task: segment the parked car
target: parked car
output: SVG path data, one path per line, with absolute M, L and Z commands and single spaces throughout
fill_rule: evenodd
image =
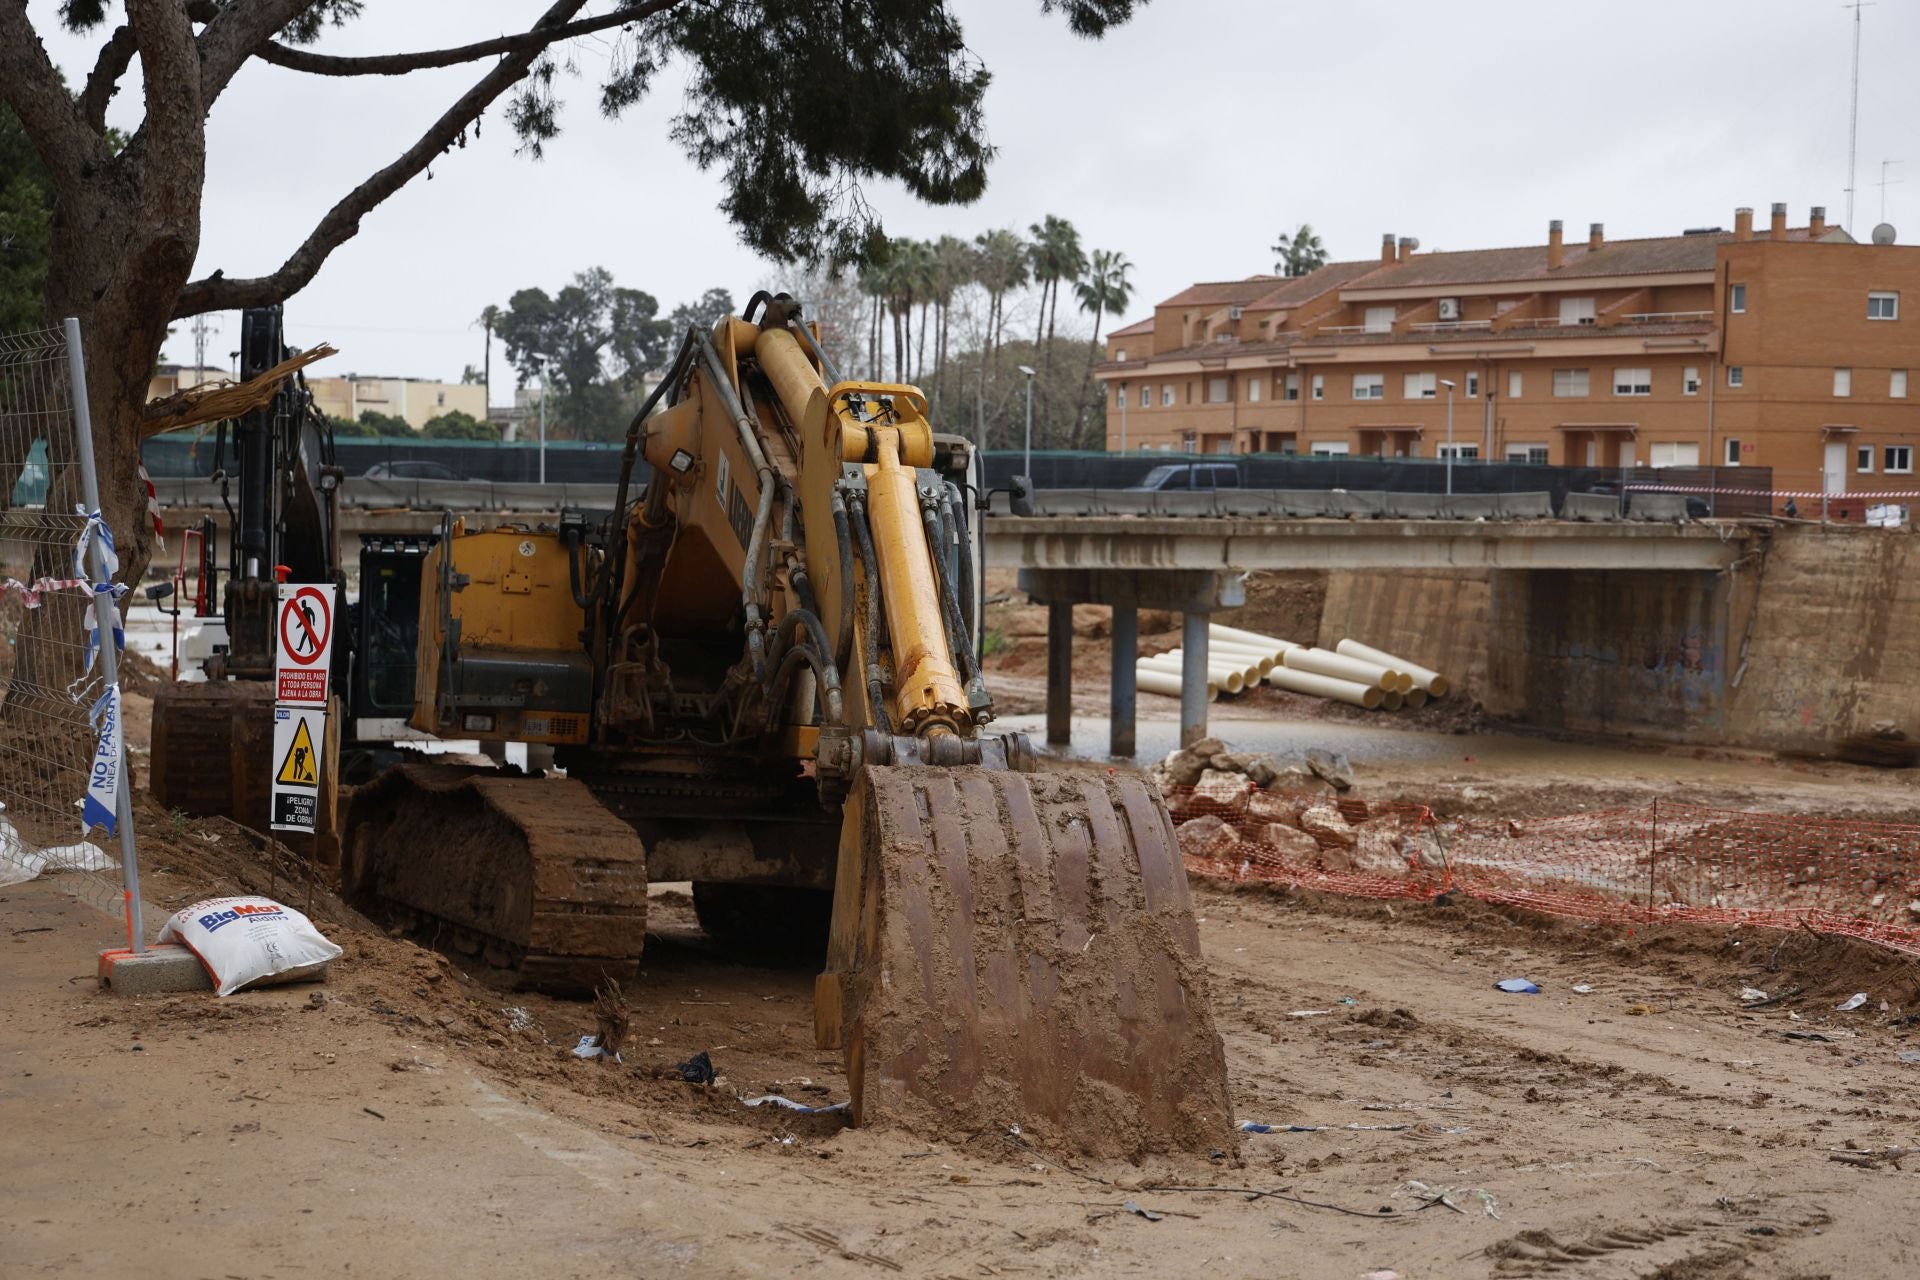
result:
M 369 479 L 444 481 L 464 482 L 470 479 L 442 463 L 427 461 L 398 461 L 389 463 L 380 463 L 368 469 L 364 474 Z
M 1157 492 L 1164 491 L 1211 490 L 1241 487 L 1239 470 L 1236 465 L 1229 463 L 1176 463 L 1157 466 L 1150 470 L 1142 480 L 1130 488 L 1135 491 Z

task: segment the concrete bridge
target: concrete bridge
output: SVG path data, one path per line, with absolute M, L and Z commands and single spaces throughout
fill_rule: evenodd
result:
M 985 522 L 987 565 L 1019 567 L 1021 589 L 1048 606 L 1047 739 L 1059 745 L 1071 741 L 1072 609 L 1077 602 L 1112 606 L 1110 752 L 1123 758 L 1135 754 L 1137 614 L 1141 607 L 1183 614 L 1181 742 L 1191 742 L 1206 733 L 1209 614 L 1244 603 L 1242 577 L 1252 570 L 1475 570 L 1528 575 L 1553 571 L 1686 575 L 1717 581 L 1764 537 L 1765 524 L 1728 521 L 1660 523 L 1387 519 L 1262 519 L 1052 515 L 1027 517 L 998 516 Z

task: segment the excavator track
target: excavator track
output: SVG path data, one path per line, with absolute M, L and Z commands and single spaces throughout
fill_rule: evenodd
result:
M 354 794 L 348 817 L 342 871 L 344 890 L 354 903 L 398 913 L 426 937 L 437 937 L 511 975 L 514 986 L 560 994 L 588 993 L 606 978 L 627 982 L 637 976 L 646 925 L 647 882 L 644 844 L 630 826 L 606 810 L 583 784 L 570 780 L 505 776 L 464 766 L 409 764 L 394 768 Z
M 1234 1149 L 1222 1042 L 1215 1028 L 1184 869 L 1165 804 L 1142 778 L 900 766 L 865 768 L 848 801 L 838 892 L 857 896 L 838 905 L 834 938 L 820 984 L 821 1038 L 846 1048 L 855 1123 L 894 1122 L 949 1141 L 980 1134 L 1096 1156 L 1137 1160 L 1153 1153 Z

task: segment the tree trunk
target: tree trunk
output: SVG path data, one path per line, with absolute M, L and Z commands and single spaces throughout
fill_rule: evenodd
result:
M 921 306 L 920 321 L 918 333 L 918 347 L 914 358 L 916 383 L 925 377 L 925 352 L 930 302 L 923 299 Z
M 1096 307 L 1093 336 L 1089 344 L 1088 355 L 1081 385 L 1076 401 L 1073 429 L 1076 441 L 1080 440 L 1084 431 L 1083 424 L 1086 411 L 1087 392 L 1091 381 L 1091 375 L 1099 347 L 1099 334 L 1103 313 L 1103 307 Z M 1105 445 L 1104 438 L 1101 443 L 1103 449 Z

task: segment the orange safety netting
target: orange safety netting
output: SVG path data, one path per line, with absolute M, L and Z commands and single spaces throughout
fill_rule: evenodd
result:
M 1263 791 L 1251 787 L 1169 788 L 1168 799 L 1190 872 L 1223 879 L 1280 883 L 1350 896 L 1425 900 L 1448 891 L 1559 916 L 1614 922 L 1665 921 L 1812 929 L 1920 953 L 1920 826 L 1738 811 L 1670 802 L 1557 817 L 1440 819 L 1421 804 L 1381 805 L 1317 794 Z

